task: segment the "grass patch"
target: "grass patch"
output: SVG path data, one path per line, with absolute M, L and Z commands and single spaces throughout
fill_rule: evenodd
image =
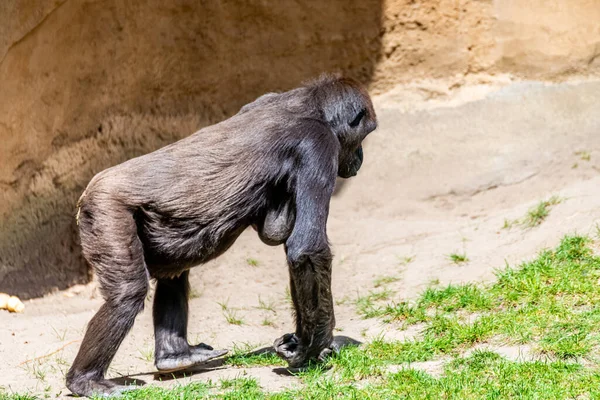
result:
M 26 394 L 18 394 L 12 393 L 10 394 L 6 392 L 1 388 L 0 389 L 0 400 L 37 400 L 41 398 L 34 395 Z
M 384 301 L 389 299 L 392 293 L 389 289 L 383 289 L 383 290 L 374 292 L 374 291 L 369 292 L 367 295 L 359 297 L 356 301 L 357 312 L 367 318 L 378 316 L 380 315 L 379 307 L 378 302 Z
M 451 353 L 455 354 L 476 343 L 495 338 L 506 343 L 532 343 L 538 351 L 561 360 L 591 357 L 600 338 L 600 258 L 593 255 L 589 245 L 591 239 L 575 236 L 564 237 L 557 249 L 543 251 L 535 260 L 523 264 L 517 269 L 507 268 L 497 272 L 497 281 L 490 286 L 467 285 L 450 285 L 444 288 L 430 288 L 424 291 L 414 304 L 402 303 L 376 307 L 372 306 L 357 309 L 365 317 L 379 317 L 385 320 L 401 320 L 408 324 L 422 321 L 427 324 L 420 341 L 397 343 L 385 350 L 396 355 L 396 362 L 422 361 L 433 358 L 437 355 Z
M 246 376 L 214 383 L 196 383 L 167 390 L 149 386 L 125 395 L 125 399 L 271 399 L 275 400 L 310 399 L 580 399 L 600 399 L 600 370 L 598 348 L 600 338 L 600 258 L 592 253 L 590 238 L 567 235 L 556 249 L 541 252 L 537 258 L 518 267 L 498 270 L 496 283 L 486 285 L 454 285 L 428 288 L 415 301 L 386 304 L 393 294 L 385 290 L 370 293 L 356 300 L 357 309 L 368 315 L 410 324 L 419 322 L 424 325 L 420 336 L 408 341 L 388 341 L 377 339 L 359 348 L 343 349 L 340 354 L 319 365 L 297 375 L 303 385 L 296 389 L 286 389 L 274 394 L 264 391 L 257 380 Z M 480 342 L 505 344 L 528 344 L 541 355 L 548 355 L 540 361 L 512 362 L 491 351 L 476 350 L 465 356 L 467 350 Z M 273 354 L 252 352 L 248 345 L 236 348 L 226 363 L 239 367 L 285 365 Z M 418 362 L 442 358 L 444 362 L 439 373 L 434 376 L 419 369 Z M 30 399 L 34 397 L 0 397 L 1 400 Z
M 187 385 L 177 385 L 170 389 L 161 388 L 156 386 L 150 385 L 145 386 L 138 389 L 126 392 L 116 398 L 126 400 L 169 400 L 192 399 L 196 399 L 209 398 L 212 386 L 210 383 L 194 382 Z M 105 397 L 93 397 L 94 400 L 98 400 L 105 399 Z

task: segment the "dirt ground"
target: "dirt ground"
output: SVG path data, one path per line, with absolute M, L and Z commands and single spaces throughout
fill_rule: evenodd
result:
M 554 246 L 565 233 L 595 234 L 600 219 L 600 81 L 584 81 L 555 84 L 513 81 L 508 77 L 476 77 L 467 83 L 424 81 L 397 88 L 375 99 L 380 128 L 367 139 L 363 168 L 357 177 L 344 183 L 332 201 L 328 232 L 334 249 L 334 292 L 338 333 L 364 341 L 381 334 L 392 340 L 411 334 L 374 320 L 363 320 L 356 314 L 354 300 L 374 289 L 376 279 L 387 276 L 399 279 L 388 287 L 394 290 L 394 300 L 412 298 L 435 280 L 443 284 L 494 279 L 494 270 L 532 257 L 542 248 Z M 189 340 L 228 349 L 247 343 L 255 347 L 270 345 L 275 338 L 294 329 L 286 293 L 287 273 L 283 249 L 264 246 L 251 230 L 244 233 L 230 251 L 221 258 L 193 270 Z M 38 393 L 61 397 L 70 394 L 64 386 L 64 376 L 77 351 L 86 325 L 102 302 L 93 283 L 27 302 L 23 315 L 0 311 L 0 386 L 9 391 Z M 275 373 L 272 368 L 251 368 L 215 367 L 178 380 L 161 381 L 155 376 L 150 302 L 117 354 L 109 372 L 110 377 L 132 376 L 148 384 L 159 385 L 246 375 L 256 376 L 263 387 L 272 390 L 298 385 L 296 378 Z M 503 229 L 505 222 L 522 218 L 530 207 L 557 194 L 562 199 L 542 224 L 532 229 L 519 226 Z M 465 253 L 470 261 L 456 265 L 447 257 L 454 252 Z M 227 322 L 223 306 L 244 323 L 235 326 Z

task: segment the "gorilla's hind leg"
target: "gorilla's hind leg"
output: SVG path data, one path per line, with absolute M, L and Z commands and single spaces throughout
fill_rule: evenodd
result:
M 137 234 L 137 229 L 130 211 L 121 205 L 104 198 L 98 199 L 93 198 L 81 205 L 79 223 L 82 247 L 84 256 L 93 267 L 97 275 L 100 289 L 105 301 L 88 325 L 78 353 L 66 377 L 67 386 L 74 394 L 86 396 L 111 394 L 125 390 L 128 387 L 119 386 L 104 377 L 111 362 L 123 340 L 132 327 L 136 317 L 144 308 L 144 303 L 149 287 L 148 274 L 144 260 L 142 244 Z M 98 211 L 97 202 L 106 205 L 106 210 Z
M 189 285 L 188 280 L 189 272 L 185 271 L 178 277 L 171 279 L 158 279 L 153 308 L 153 315 L 155 330 L 155 365 L 160 372 L 171 372 L 188 368 L 195 365 L 226 354 L 228 350 L 215 350 L 211 347 L 202 343 L 191 347 L 187 340 L 188 306 Z

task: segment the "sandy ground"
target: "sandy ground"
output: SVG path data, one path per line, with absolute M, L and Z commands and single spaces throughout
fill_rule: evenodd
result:
M 381 127 L 366 140 L 364 167 L 357 177 L 343 184 L 332 201 L 329 234 L 334 250 L 334 292 L 338 333 L 363 340 L 382 334 L 391 339 L 411 334 L 373 320 L 362 320 L 355 312 L 354 299 L 374 289 L 374 280 L 384 276 L 400 278 L 387 286 L 395 292 L 394 300 L 412 298 L 434 280 L 442 283 L 493 280 L 495 268 L 516 264 L 535 255 L 542 248 L 554 246 L 565 233 L 595 234 L 600 218 L 600 80 L 553 84 L 519 82 L 498 78 L 488 82 L 452 89 L 431 81 L 395 89 L 375 99 Z M 270 345 L 275 338 L 294 329 L 286 296 L 287 273 L 283 249 L 264 246 L 252 231 L 246 231 L 226 256 L 193 270 L 189 339 L 229 349 L 247 342 L 255 347 Z M 9 391 L 30 392 L 62 397 L 68 394 L 63 378 L 77 350 L 86 325 L 102 302 L 92 284 L 27 302 L 24 314 L 0 313 L 0 385 Z M 194 380 L 216 380 L 246 374 L 257 377 L 263 387 L 274 390 L 297 385 L 296 378 L 278 374 L 271 368 L 248 368 L 219 367 L 177 380 L 162 381 L 155 377 L 152 358 L 153 340 L 150 306 L 146 308 L 117 354 L 108 374 L 112 377 L 131 375 L 147 384 L 167 385 Z M 554 207 L 546 221 L 536 228 L 502 229 L 505 220 L 521 219 L 529 208 L 552 195 L 562 196 L 563 202 Z M 227 323 L 221 304 L 226 304 L 244 323 L 238 326 Z M 466 252 L 470 262 L 458 265 L 447 259 L 451 252 Z M 273 305 L 274 311 L 259 309 L 259 300 Z M 266 318 L 273 326 L 261 325 Z M 26 361 L 53 353 L 36 361 Z

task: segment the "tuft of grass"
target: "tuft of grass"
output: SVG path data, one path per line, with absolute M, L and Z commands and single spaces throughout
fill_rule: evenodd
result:
M 532 228 L 540 225 L 548 216 L 553 206 L 559 204 L 564 200 L 557 196 L 552 196 L 547 200 L 541 201 L 535 206 L 529 209 L 526 214 L 522 219 L 512 220 L 505 219 L 502 229 L 511 229 L 515 225 L 520 225 L 526 228 Z
M 55 328 L 52 325 L 51 327 L 57 339 L 62 342 L 63 341 L 65 340 L 67 329 L 60 330 L 60 331 Z
M 274 302 L 267 302 L 263 300 L 262 299 L 259 294 L 258 301 L 259 304 L 257 308 L 261 310 L 268 311 L 273 313 L 276 314 Z
M 357 312 L 365 318 L 369 318 L 379 316 L 381 312 L 377 303 L 389 299 L 392 293 L 389 289 L 385 289 L 377 292 L 370 291 L 367 295 L 358 297 L 355 303 L 357 308 Z
M 152 362 L 154 359 L 154 349 L 152 346 L 148 346 L 141 349 L 138 349 L 138 353 L 140 354 L 140 359 L 148 362 Z
M 203 294 L 202 291 L 200 291 L 194 288 L 191 288 L 189 295 L 189 299 L 192 300 L 190 299 L 200 298 L 202 295 Z
M 226 311 L 229 307 L 228 306 L 229 299 L 225 300 L 227 301 L 221 302 L 217 302 L 217 304 L 221 307 L 222 311 Z
M 30 394 L 22 394 L 12 393 L 10 394 L 5 391 L 1 386 L 0 389 L 0 400 L 38 400 L 41 398 L 40 397 Z
M 161 388 L 157 386 L 149 385 L 135 388 L 135 390 L 127 391 L 119 395 L 118 399 L 125 400 L 169 400 L 192 399 L 201 399 L 210 398 L 210 391 L 213 386 L 211 383 L 197 382 L 193 382 L 186 385 L 178 384 L 171 388 Z M 107 397 L 95 396 L 91 398 L 97 400 L 105 399 Z
M 579 156 L 581 160 L 590 162 L 589 161 L 591 160 L 591 153 L 588 151 L 579 151 L 574 154 Z
M 505 218 L 504 221 L 504 225 L 503 223 L 502 229 L 510 229 L 519 221 L 512 221 L 508 219 Z
M 400 265 L 405 266 L 409 264 L 415 260 L 415 256 L 402 256 L 404 257 L 399 257 L 399 259 Z
M 269 326 L 273 327 L 275 326 L 274 322 L 269 319 L 265 317 L 261 323 L 262 326 Z
M 221 380 L 220 385 L 221 389 L 227 390 L 219 397 L 224 400 L 251 399 L 260 399 L 264 398 L 262 391 L 256 379 L 248 377 L 237 377 L 239 378 L 231 379 Z
M 242 318 L 238 317 L 237 312 L 236 310 L 231 309 L 227 309 L 223 311 L 223 313 L 227 322 L 232 325 L 243 325 L 244 322 Z
M 492 300 L 490 295 L 484 290 L 473 284 L 467 284 L 463 285 L 449 285 L 444 288 L 429 288 L 424 291 L 420 297 L 419 302 L 419 307 L 424 308 L 434 308 L 439 311 L 450 312 L 459 310 L 476 311 L 488 310 L 492 308 Z
M 398 281 L 399 279 L 398 277 L 390 276 L 382 276 L 384 277 L 377 278 L 374 282 L 374 287 L 376 288 Z
M 253 258 L 247 258 L 246 261 L 249 266 L 255 267 L 259 266 L 259 261 Z
M 32 369 L 32 373 L 36 379 L 43 382 L 46 380 L 47 372 L 46 366 L 41 364 L 42 363 L 33 363 L 31 367 Z
M 452 262 L 456 264 L 465 263 L 469 261 L 469 260 L 465 253 L 450 253 L 448 257 Z
M 559 197 L 553 196 L 548 200 L 542 201 L 538 203 L 538 205 L 530 209 L 527 213 L 523 221 L 523 225 L 530 228 L 540 225 L 547 217 L 549 214 L 551 207 L 558 204 L 562 201 Z

